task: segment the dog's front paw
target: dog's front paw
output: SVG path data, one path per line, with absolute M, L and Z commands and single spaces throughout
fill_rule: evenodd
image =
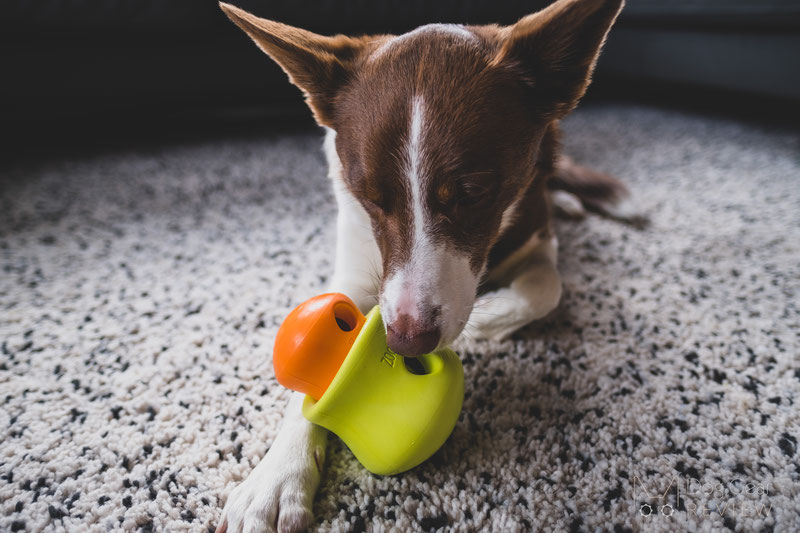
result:
M 560 278 L 554 268 L 540 265 L 514 281 L 511 287 L 488 292 L 477 299 L 473 310 L 465 327 L 466 335 L 478 340 L 504 340 L 526 325 L 545 316 L 557 307 L 561 294 Z
M 478 299 L 465 327 L 465 331 L 468 336 L 477 340 L 504 340 L 531 321 L 533 314 L 513 291 L 509 289 L 501 289 L 483 295 Z
M 296 436 L 279 443 L 280 436 L 267 454 L 246 480 L 233 490 L 227 499 L 217 533 L 255 533 L 268 532 L 291 533 L 304 531 L 313 523 L 312 505 L 324 462 L 326 433 L 319 428 L 312 428 L 307 438 Z
M 272 479 L 255 479 L 251 476 L 231 493 L 224 509 L 222 521 L 217 529 L 217 533 L 262 532 L 297 532 L 306 530 L 313 520 L 310 504 L 315 489 L 310 489 L 300 480 L 308 475 L 303 472 L 288 472 L 283 475 L 273 474 Z

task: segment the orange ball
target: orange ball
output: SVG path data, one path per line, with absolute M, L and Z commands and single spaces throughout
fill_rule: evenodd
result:
M 339 293 L 330 293 L 314 297 L 296 307 L 286 318 L 277 332 L 273 354 L 273 364 L 277 380 L 285 387 L 307 394 L 316 400 L 320 399 L 337 373 L 365 322 L 365 317 L 349 297 Z

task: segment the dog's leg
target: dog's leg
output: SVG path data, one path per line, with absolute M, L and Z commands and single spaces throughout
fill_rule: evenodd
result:
M 250 532 L 277 531 L 283 533 L 303 531 L 313 522 L 312 504 L 319 482 L 324 462 L 328 431 L 309 422 L 302 415 L 303 394 L 294 393 L 287 406 L 284 421 L 278 435 L 266 455 L 243 483 L 236 488 L 228 497 L 217 532 Z M 347 276 L 347 272 L 356 272 L 355 264 L 351 270 L 345 261 L 337 261 L 337 265 L 346 269 L 344 273 L 337 273 L 329 290 L 348 294 L 365 313 L 374 299 L 372 295 L 377 291 L 377 286 L 371 289 L 358 277 Z M 338 248 L 350 246 L 343 242 Z
M 311 510 L 324 462 L 328 431 L 307 421 L 302 414 L 303 395 L 295 392 L 288 404 L 283 424 L 275 440 L 266 455 L 243 483 L 236 488 L 228 497 L 217 532 L 273 532 L 290 533 L 304 530 L 312 523 L 313 517 Z M 329 288 L 329 292 L 340 292 L 349 296 L 363 312 L 367 312 L 377 300 L 378 285 L 380 278 L 380 253 L 372 235 L 368 215 L 346 190 L 339 178 L 341 168 L 332 145 L 333 137 L 329 132 L 325 145 L 338 206 L 335 272 Z
M 557 241 L 554 236 L 538 243 L 527 257 L 514 272 L 514 276 L 509 285 L 489 292 L 480 296 L 476 301 L 473 311 L 465 328 L 466 333 L 474 338 L 502 340 L 534 320 L 544 317 L 558 305 L 562 290 L 560 277 L 556 267 L 557 259 Z
M 382 268 L 381 255 L 373 234 L 370 218 L 366 211 L 345 186 L 342 176 L 342 165 L 335 147 L 336 131 L 326 128 L 327 132 L 324 143 L 324 150 L 328 164 L 329 173 L 338 207 L 336 253 L 334 276 L 331 282 L 331 291 L 344 293 L 352 299 L 363 313 L 367 313 L 377 302 Z
M 288 405 L 282 426 L 275 440 L 265 456 L 244 482 L 234 489 L 228 497 L 217 532 L 237 533 L 242 532 L 293 532 L 302 531 L 309 527 L 313 519 L 311 508 L 325 458 L 327 431 L 308 422 L 303 416 L 301 410 L 304 396 L 299 393 L 293 393 Z

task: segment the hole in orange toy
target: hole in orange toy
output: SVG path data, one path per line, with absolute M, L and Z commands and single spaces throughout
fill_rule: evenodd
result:
M 355 313 L 353 309 L 352 310 L 348 304 L 340 303 L 334 307 L 334 316 L 338 326 L 343 332 L 351 332 L 356 326 L 358 321 Z

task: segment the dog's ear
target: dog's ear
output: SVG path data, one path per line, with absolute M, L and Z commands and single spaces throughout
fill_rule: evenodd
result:
M 250 36 L 252 40 L 286 72 L 292 82 L 303 91 L 318 123 L 331 127 L 333 118 L 333 103 L 336 92 L 346 81 L 357 59 L 366 47 L 368 42 L 366 38 L 353 39 L 342 35 L 330 37 L 320 35 L 298 28 L 257 17 L 246 11 L 226 3 L 220 3 L 220 7 L 232 21 Z
M 559 0 L 539 12 L 526 16 L 513 25 L 502 28 L 498 34 L 500 48 L 494 63 L 509 67 L 518 72 L 526 84 L 533 89 L 534 106 L 550 118 L 560 118 L 572 109 L 583 95 L 589 83 L 594 66 L 607 34 L 624 4 L 624 0 Z

